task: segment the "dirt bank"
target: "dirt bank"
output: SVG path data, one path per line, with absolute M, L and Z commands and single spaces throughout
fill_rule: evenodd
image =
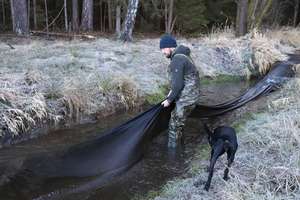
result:
M 25 39 L 21 41 L 9 43 L 15 48 L 10 48 L 3 39 L 0 45 L 0 117 L 0 145 L 8 144 L 16 140 L 35 135 L 33 130 L 46 124 L 52 127 L 74 123 L 80 123 L 101 118 L 121 110 L 129 109 L 141 105 L 147 101 L 153 103 L 158 101 L 164 97 L 166 90 L 162 86 L 167 84 L 166 67 L 169 61 L 162 56 L 158 48 L 159 39 L 140 39 L 133 43 L 123 43 L 110 39 L 99 38 L 92 41 L 49 41 Z M 220 75 L 247 76 L 251 74 L 264 73 L 275 61 L 287 59 L 285 54 L 293 52 L 296 48 L 289 43 L 282 43 L 283 36 L 278 36 L 273 38 L 254 32 L 242 38 L 234 38 L 232 32 L 225 33 L 213 34 L 203 38 L 185 39 L 181 38 L 178 43 L 184 44 L 190 47 L 195 61 L 202 77 L 206 76 L 213 77 Z

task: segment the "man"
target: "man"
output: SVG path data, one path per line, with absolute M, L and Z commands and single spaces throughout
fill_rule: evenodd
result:
M 168 147 L 174 148 L 181 142 L 182 144 L 182 134 L 184 125 L 187 117 L 195 107 L 199 99 L 200 93 L 199 84 L 200 86 L 199 74 L 190 56 L 190 50 L 188 47 L 181 45 L 177 47 L 177 43 L 175 39 L 170 35 L 166 34 L 161 37 L 160 44 L 160 48 L 163 54 L 172 61 L 168 67 L 168 74 L 170 82 L 171 89 L 166 99 L 162 103 L 163 107 L 168 107 L 174 101 L 176 105 L 171 114 L 171 118 L 169 124 Z

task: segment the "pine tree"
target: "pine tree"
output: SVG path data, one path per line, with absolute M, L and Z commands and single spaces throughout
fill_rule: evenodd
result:
M 205 28 L 209 22 L 204 14 L 206 10 L 205 4 L 204 0 L 191 0 L 187 1 L 183 0 L 178 0 L 176 3 L 176 11 L 175 15 L 177 15 L 177 21 L 175 26 L 177 26 L 177 30 L 178 30 L 183 33 L 190 33 L 199 31 Z

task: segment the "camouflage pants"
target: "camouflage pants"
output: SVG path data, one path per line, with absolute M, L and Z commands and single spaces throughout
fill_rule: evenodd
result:
M 176 106 L 174 110 L 171 113 L 171 117 L 169 123 L 168 138 L 168 147 L 169 147 L 173 148 L 177 146 L 178 143 L 182 142 L 182 140 L 183 128 L 188 115 L 191 113 L 194 108 L 195 108 L 196 104 L 193 104 L 187 105 L 180 102 L 176 102 Z

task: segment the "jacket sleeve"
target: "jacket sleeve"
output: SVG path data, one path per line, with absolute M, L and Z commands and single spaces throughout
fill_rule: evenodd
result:
M 184 87 L 184 70 L 185 60 L 180 57 L 175 56 L 172 60 L 170 65 L 171 71 L 171 93 L 167 98 L 169 102 L 171 102 L 175 100 L 180 94 L 180 93 Z

